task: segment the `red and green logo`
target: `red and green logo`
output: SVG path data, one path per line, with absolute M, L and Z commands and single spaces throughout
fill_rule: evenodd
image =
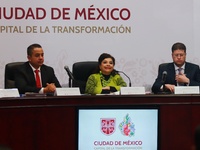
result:
M 135 126 L 131 121 L 131 117 L 130 119 L 129 114 L 127 114 L 124 118 L 123 123 L 122 121 L 119 125 L 119 128 L 122 134 L 126 136 L 131 136 L 129 137 L 134 136 L 135 132 Z

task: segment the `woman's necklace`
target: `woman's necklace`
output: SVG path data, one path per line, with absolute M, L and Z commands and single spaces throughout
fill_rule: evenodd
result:
M 103 87 L 106 87 L 110 82 L 112 78 L 112 75 L 108 75 L 108 79 L 105 79 L 105 77 L 100 70 L 100 76 L 101 82 Z

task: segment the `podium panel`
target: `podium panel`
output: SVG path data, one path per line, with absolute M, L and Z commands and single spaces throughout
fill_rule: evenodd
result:
M 62 150 L 78 150 L 78 129 L 78 116 L 77 109 L 81 107 L 97 108 L 101 107 L 105 107 L 109 109 L 118 108 L 134 108 L 142 106 L 155 107 L 159 107 L 159 114 L 158 121 L 159 133 L 158 146 L 159 150 L 178 150 L 176 149 L 186 150 L 191 149 L 192 144 L 195 142 L 193 140 L 195 127 L 200 124 L 199 116 L 200 116 L 200 95 L 187 95 L 182 95 L 107 95 L 89 96 L 85 95 L 75 96 L 40 97 L 3 98 L 0 99 L 0 145 L 7 145 L 13 150 L 53 150 L 57 149 Z

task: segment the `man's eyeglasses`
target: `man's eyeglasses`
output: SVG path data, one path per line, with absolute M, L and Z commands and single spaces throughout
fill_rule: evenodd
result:
M 184 57 L 186 55 L 184 54 L 173 54 L 174 57 Z

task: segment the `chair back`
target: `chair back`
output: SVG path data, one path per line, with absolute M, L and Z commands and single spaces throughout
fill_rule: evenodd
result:
M 170 63 L 163 63 L 159 65 L 159 68 L 161 68 L 166 66 Z
M 4 85 L 4 88 L 7 89 L 12 88 L 16 88 L 15 83 L 15 76 L 16 70 L 19 66 L 23 64 L 25 62 L 14 62 L 6 64 L 5 69 Z
M 72 80 L 72 87 L 79 87 L 80 89 L 81 94 L 84 94 L 85 92 L 86 83 L 88 78 L 94 71 L 98 66 L 98 62 L 96 61 L 85 61 L 81 62 L 78 62 L 74 63 L 72 67 L 72 71 L 74 78 L 74 80 Z

